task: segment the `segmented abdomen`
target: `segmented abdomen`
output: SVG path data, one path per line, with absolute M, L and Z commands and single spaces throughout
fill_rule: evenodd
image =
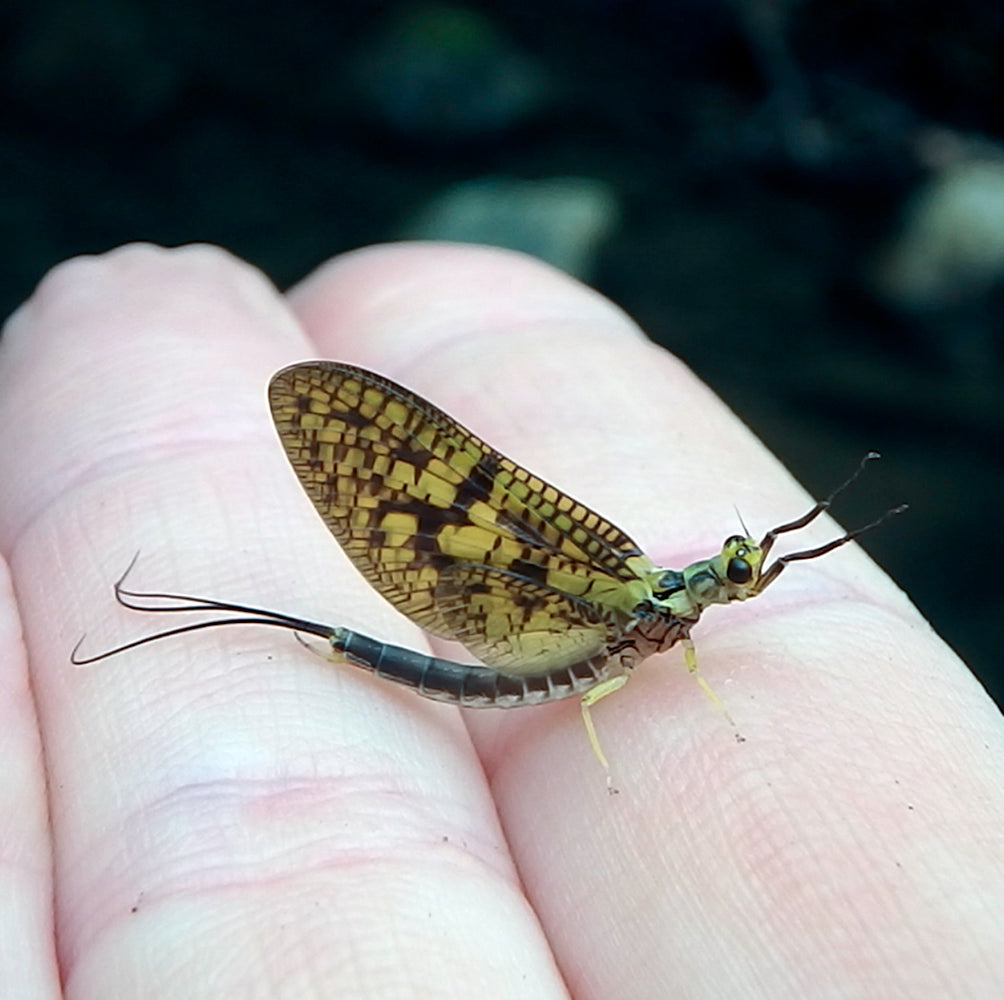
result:
M 618 664 L 603 652 L 572 665 L 543 673 L 517 676 L 484 666 L 458 663 L 386 643 L 344 628 L 336 628 L 329 639 L 332 648 L 343 655 L 346 660 L 379 676 L 413 688 L 420 694 L 431 699 L 472 707 L 512 707 L 535 704 L 580 695 L 619 670 Z

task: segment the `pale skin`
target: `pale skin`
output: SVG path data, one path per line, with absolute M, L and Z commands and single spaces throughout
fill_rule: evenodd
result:
M 61 266 L 8 325 L 0 352 L 0 542 L 11 571 L 0 589 L 0 807 L 5 893 L 0 894 L 0 996 L 23 998 L 424 997 L 504 998 L 995 997 L 1004 993 L 1004 739 L 997 709 L 891 582 L 854 545 L 789 570 L 759 599 L 709 611 L 693 632 L 699 664 L 745 741 L 693 682 L 679 647 L 651 659 L 592 712 L 618 794 L 610 795 L 574 701 L 510 711 L 460 712 L 313 655 L 283 631 L 233 627 L 163 641 L 84 668 L 70 666 L 69 652 L 83 631 L 90 652 L 178 622 L 118 609 L 109 588 L 139 549 L 131 586 L 236 600 L 354 628 L 417 649 L 427 640 L 358 578 L 312 511 L 275 440 L 263 399 L 270 373 L 296 360 L 329 356 L 381 371 L 433 400 L 495 446 L 611 518 L 663 565 L 678 567 L 717 551 L 740 510 L 754 535 L 803 513 L 811 501 L 712 394 L 597 295 L 528 258 L 475 248 L 408 245 L 372 249 L 335 260 L 283 298 L 253 270 L 216 250 L 134 247 Z M 838 530 L 823 517 L 791 545 L 819 545 Z M 879 529 L 909 532 L 909 514 Z

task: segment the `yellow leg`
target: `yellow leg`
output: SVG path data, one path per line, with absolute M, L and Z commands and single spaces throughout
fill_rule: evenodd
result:
M 724 704 L 699 672 L 695 647 L 691 639 L 687 638 L 682 640 L 684 651 L 684 658 L 688 670 L 695 679 L 705 694 L 714 705 L 724 716 L 733 729 L 737 729 Z
M 607 785 L 611 786 L 610 770 L 608 761 L 600 745 L 592 718 L 590 708 L 603 698 L 624 686 L 628 678 L 627 673 L 609 678 L 601 682 L 583 694 L 580 701 L 580 705 L 582 717 L 589 741 L 595 755 L 603 767 L 607 775 Z

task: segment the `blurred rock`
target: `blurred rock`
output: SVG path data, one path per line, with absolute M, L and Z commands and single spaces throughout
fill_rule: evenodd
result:
M 502 246 L 532 254 L 580 278 L 588 278 L 592 271 L 598 250 L 616 226 L 620 214 L 616 197 L 610 186 L 596 179 L 575 177 L 556 177 L 539 180 L 486 178 L 465 182 L 449 188 L 418 212 L 406 227 L 404 235 L 409 238 L 445 240 Z
M 938 359 L 949 363 L 950 374 L 968 381 L 986 382 L 995 379 L 1000 367 L 1000 321 L 995 315 L 994 292 L 1004 286 L 1004 160 L 982 159 L 947 163 L 909 200 L 900 234 L 880 258 L 874 278 L 881 296 L 910 318 L 911 328 L 932 346 Z
M 933 177 L 908 203 L 901 232 L 879 264 L 877 276 L 880 289 L 889 300 L 911 310 L 945 306 L 981 296 L 1004 277 L 1004 160 L 951 163 Z

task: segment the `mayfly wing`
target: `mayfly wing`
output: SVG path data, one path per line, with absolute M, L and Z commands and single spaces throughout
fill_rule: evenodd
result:
M 456 562 L 442 569 L 435 597 L 440 614 L 447 623 L 450 636 L 463 644 L 483 662 L 513 674 L 537 672 L 543 666 L 556 670 L 586 659 L 598 652 L 619 626 L 616 614 L 598 604 L 543 586 L 504 570 Z
M 388 600 L 427 631 L 463 642 L 486 663 L 529 668 L 570 660 L 600 648 L 613 624 L 636 604 L 650 563 L 632 540 L 608 521 L 491 448 L 430 402 L 389 380 L 345 363 L 318 361 L 288 367 L 273 376 L 268 393 L 273 418 L 289 461 L 318 512 L 363 576 Z

